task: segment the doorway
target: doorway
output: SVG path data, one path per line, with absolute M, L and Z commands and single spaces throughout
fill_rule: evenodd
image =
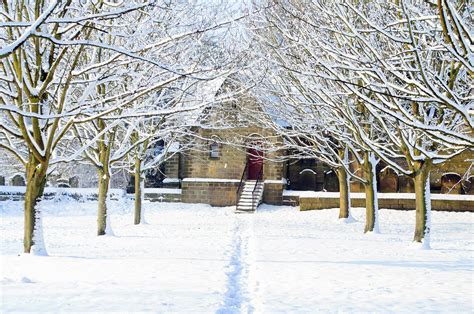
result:
M 263 152 L 259 150 L 254 148 L 250 148 L 249 150 L 248 148 L 248 172 L 247 179 L 250 180 L 261 180 L 263 177 Z

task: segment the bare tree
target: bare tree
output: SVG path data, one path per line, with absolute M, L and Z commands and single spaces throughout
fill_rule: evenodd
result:
M 1 133 L 0 146 L 15 156 L 25 165 L 27 182 L 25 198 L 25 226 L 24 251 L 30 253 L 32 246 L 41 247 L 40 243 L 35 243 L 35 226 L 41 217 L 36 205 L 42 195 L 51 165 L 76 159 L 92 145 L 98 145 L 100 162 L 106 179 L 110 152 L 109 142 L 119 124 L 113 120 L 124 119 L 124 112 L 147 95 L 181 79 L 206 80 L 216 77 L 214 59 L 199 51 L 204 34 L 232 23 L 233 19 L 216 20 L 204 4 L 193 6 L 177 1 L 130 1 L 124 2 L 96 1 L 77 2 L 69 1 L 40 1 L 24 3 L 3 1 L 0 25 L 0 41 L 6 45 L 1 49 L 0 104 Z M 80 148 L 71 154 L 69 148 L 75 146 L 65 142 L 79 143 L 73 138 L 72 131 L 86 125 L 92 138 L 81 138 Z M 209 13 L 206 19 L 195 19 L 197 11 Z M 28 150 L 18 149 L 23 144 Z M 105 211 L 98 215 L 106 218 Z M 141 114 L 152 115 L 151 111 Z M 219 68 L 225 68 L 225 61 Z M 160 109 L 156 114 L 162 114 Z
M 357 138 L 356 144 L 365 151 L 364 162 L 366 166 L 377 157 L 401 173 L 413 177 L 415 182 L 417 220 L 414 241 L 423 242 L 429 247 L 430 217 L 429 174 L 433 164 L 441 163 L 472 147 L 473 142 L 472 97 L 473 74 L 472 53 L 472 17 L 463 12 L 468 8 L 463 0 L 455 4 L 446 2 L 430 3 L 419 1 L 347 1 L 330 2 L 312 1 L 304 3 L 290 1 L 278 7 L 271 26 L 278 34 L 272 41 L 260 36 L 275 52 L 278 57 L 275 67 L 281 67 L 299 77 L 305 87 L 318 79 L 326 83 L 306 87 L 315 95 L 324 95 L 320 98 L 324 104 L 340 106 L 345 117 L 346 125 Z M 333 94 L 346 97 L 346 101 L 334 102 Z M 328 95 L 328 86 L 336 92 Z

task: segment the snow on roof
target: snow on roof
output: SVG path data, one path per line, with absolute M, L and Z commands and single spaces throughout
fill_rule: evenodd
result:
M 169 145 L 168 152 L 173 153 L 178 152 L 180 148 L 180 143 L 178 142 L 173 142 Z
M 219 90 L 227 78 L 227 76 L 220 76 L 210 80 L 201 81 L 195 84 L 192 89 L 184 99 L 182 102 L 183 107 L 191 108 L 195 107 L 195 109 L 185 113 L 184 118 L 192 125 L 198 125 L 203 112 L 207 108 L 215 102 L 216 96 Z

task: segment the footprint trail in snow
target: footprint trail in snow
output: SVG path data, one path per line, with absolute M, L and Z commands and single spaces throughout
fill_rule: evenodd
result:
M 216 313 L 258 313 L 258 282 L 256 276 L 255 243 L 255 237 L 253 231 L 254 215 L 236 215 L 234 224 L 232 245 L 230 261 L 227 274 L 227 289 L 222 306 Z

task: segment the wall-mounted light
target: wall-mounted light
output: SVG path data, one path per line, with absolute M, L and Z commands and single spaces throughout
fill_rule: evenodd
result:
M 212 143 L 210 146 L 210 158 L 217 158 L 221 157 L 219 155 L 219 145 L 216 143 Z

